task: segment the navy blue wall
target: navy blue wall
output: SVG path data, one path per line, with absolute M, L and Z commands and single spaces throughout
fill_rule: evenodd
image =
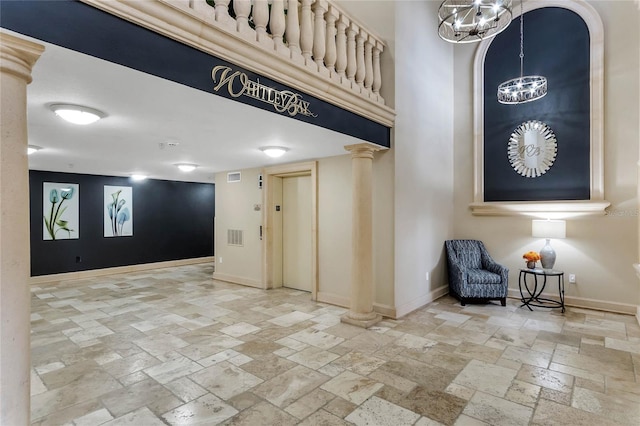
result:
M 484 67 L 484 201 L 495 201 L 585 200 L 590 198 L 590 53 L 588 28 L 582 19 L 572 11 L 560 8 L 542 8 L 524 14 L 524 75 L 544 75 L 548 81 L 548 94 L 540 100 L 518 105 L 503 105 L 497 102 L 497 87 L 501 82 L 520 76 L 519 17 L 505 31 L 494 38 L 486 55 Z M 557 156 L 554 164 L 546 174 L 536 178 L 527 178 L 518 174 L 509 163 L 507 147 L 510 136 L 517 126 L 529 120 L 537 120 L 545 123 L 557 134 Z
M 213 256 L 213 222 L 215 207 L 214 195 L 215 189 L 213 184 L 192 183 L 157 180 L 134 182 L 128 178 L 38 171 L 30 171 L 30 216 L 31 272 L 32 276 L 173 260 Z M 79 183 L 79 239 L 43 241 L 43 182 Z M 133 237 L 104 237 L 103 219 L 104 215 L 104 185 L 131 186 L 133 193 Z

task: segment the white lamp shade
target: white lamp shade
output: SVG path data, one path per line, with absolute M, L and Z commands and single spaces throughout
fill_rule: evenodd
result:
M 566 221 L 562 220 L 532 220 L 532 236 L 539 238 L 558 239 L 562 239 L 566 238 Z

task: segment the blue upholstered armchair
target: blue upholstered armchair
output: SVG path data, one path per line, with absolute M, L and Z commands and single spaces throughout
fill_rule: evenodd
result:
M 475 240 L 447 240 L 445 244 L 448 262 L 449 288 L 451 294 L 458 298 L 463 306 L 470 299 L 499 299 L 505 307 L 508 288 L 508 269 L 496 263 L 491 257 L 481 241 Z

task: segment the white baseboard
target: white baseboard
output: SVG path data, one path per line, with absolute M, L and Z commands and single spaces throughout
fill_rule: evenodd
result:
M 392 306 L 384 304 L 374 303 L 374 311 L 380 314 L 385 317 L 392 318 L 390 319 L 395 319 L 397 318 L 396 313 L 396 308 Z
M 217 272 L 213 272 L 213 279 L 216 280 L 228 282 L 235 284 L 243 285 L 258 288 L 263 289 L 263 285 L 261 281 L 255 279 L 231 275 Z
M 318 291 L 317 294 L 317 301 L 320 302 L 338 306 L 346 308 L 350 308 L 350 302 L 349 298 L 333 294 L 333 293 L 322 292 Z
M 99 277 L 101 276 L 135 272 L 172 267 L 206 263 L 214 263 L 214 256 L 176 260 L 123 266 L 63 273 L 44 275 L 30 277 L 29 281 L 30 285 L 71 280 L 85 279 Z
M 396 306 L 396 318 L 400 318 L 408 314 L 445 295 L 448 294 L 449 290 L 448 284 L 437 288 L 426 294 L 413 300 L 410 302 L 400 306 Z
M 565 295 L 565 305 L 567 306 L 590 309 L 618 313 L 633 315 L 640 315 L 640 308 L 635 305 L 585 298 Z M 521 295 L 518 289 L 509 288 L 509 298 L 521 299 Z M 542 297 L 556 300 L 560 300 L 557 292 L 555 293 L 542 293 Z
M 321 292 L 317 292 L 317 301 L 346 308 L 350 308 L 350 299 L 343 296 L 336 295 L 331 293 Z M 382 315 L 382 316 L 395 319 L 396 317 L 395 307 L 384 304 L 378 303 L 374 303 L 373 308 L 374 311 Z

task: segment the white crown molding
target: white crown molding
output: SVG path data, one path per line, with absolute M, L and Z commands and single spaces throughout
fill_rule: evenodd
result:
M 473 187 L 474 197 L 470 207 L 474 215 L 530 215 L 532 211 L 540 213 L 540 208 L 549 208 L 551 212 L 562 212 L 559 208 L 568 207 L 567 213 L 586 215 L 602 215 L 610 204 L 604 200 L 604 53 L 604 28 L 601 18 L 595 9 L 583 0 L 529 0 L 523 4 L 524 12 L 547 7 L 556 7 L 568 9 L 579 15 L 588 27 L 590 38 L 590 124 L 590 200 L 576 202 L 561 200 L 557 202 L 522 202 L 518 203 L 494 202 L 484 202 L 484 195 L 484 63 L 487 52 L 493 39 L 481 41 L 478 45 L 474 59 L 474 181 Z M 514 10 L 513 20 L 520 16 L 520 12 Z
M 373 99 L 366 98 L 350 88 L 323 76 L 306 65 L 291 61 L 289 57 L 247 38 L 243 38 L 241 34 L 230 30 L 221 25 L 213 25 L 202 17 L 195 15 L 194 11 L 188 7 L 188 2 L 150 1 L 126 1 L 80 0 L 84 3 L 183 43 L 247 69 L 357 114 L 388 127 L 393 127 L 395 119 L 395 110 Z

